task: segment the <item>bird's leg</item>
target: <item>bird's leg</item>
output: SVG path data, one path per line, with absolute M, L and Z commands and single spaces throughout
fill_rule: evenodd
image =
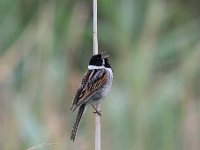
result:
M 96 106 L 92 104 L 92 106 L 95 111 L 95 112 L 92 113 L 96 113 L 100 116 L 101 116 L 101 112 L 96 109 L 98 108 L 94 107 Z

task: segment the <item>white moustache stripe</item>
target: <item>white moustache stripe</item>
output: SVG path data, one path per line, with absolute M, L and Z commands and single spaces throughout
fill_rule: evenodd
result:
M 89 70 L 97 69 L 101 69 L 106 68 L 104 66 L 100 66 L 90 65 L 88 67 Z

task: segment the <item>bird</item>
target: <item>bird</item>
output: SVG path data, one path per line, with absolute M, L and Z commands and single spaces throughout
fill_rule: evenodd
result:
M 113 77 L 113 72 L 108 60 L 108 56 L 103 56 L 102 53 L 98 53 L 100 54 L 93 55 L 90 59 L 88 67 L 88 71 L 86 72 L 78 89 L 73 99 L 71 108 L 72 112 L 73 112 L 78 109 L 78 111 L 76 119 L 72 128 L 71 135 L 70 139 L 74 142 L 79 125 L 81 119 L 83 114 L 84 114 L 86 107 L 91 105 L 94 108 L 95 112 L 93 113 L 96 113 L 101 116 L 101 114 L 97 109 L 96 107 L 99 102 L 103 99 L 104 99 L 110 90 L 112 85 Z

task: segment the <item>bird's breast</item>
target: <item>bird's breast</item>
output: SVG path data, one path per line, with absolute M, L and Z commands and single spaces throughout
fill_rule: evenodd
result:
M 113 79 L 113 74 L 111 69 L 110 68 L 106 68 L 106 71 L 108 78 L 107 82 L 105 83 L 102 89 L 102 97 L 105 97 L 107 95 L 111 88 Z

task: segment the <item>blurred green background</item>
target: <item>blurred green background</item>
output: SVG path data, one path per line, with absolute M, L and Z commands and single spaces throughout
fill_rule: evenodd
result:
M 200 150 L 200 1 L 194 0 L 99 0 L 98 7 L 98 17 L 99 49 L 110 55 L 110 59 L 114 72 L 114 81 L 112 89 L 102 106 L 102 150 Z M 92 0 L 0 0 L 0 150 L 31 150 L 35 149 L 44 150 L 94 150 L 94 116 L 93 111 L 90 107 L 83 117 L 75 143 L 70 140 L 70 134 L 76 113 L 72 114 L 70 110 L 71 102 L 81 79 L 87 68 L 88 61 L 92 54 Z

